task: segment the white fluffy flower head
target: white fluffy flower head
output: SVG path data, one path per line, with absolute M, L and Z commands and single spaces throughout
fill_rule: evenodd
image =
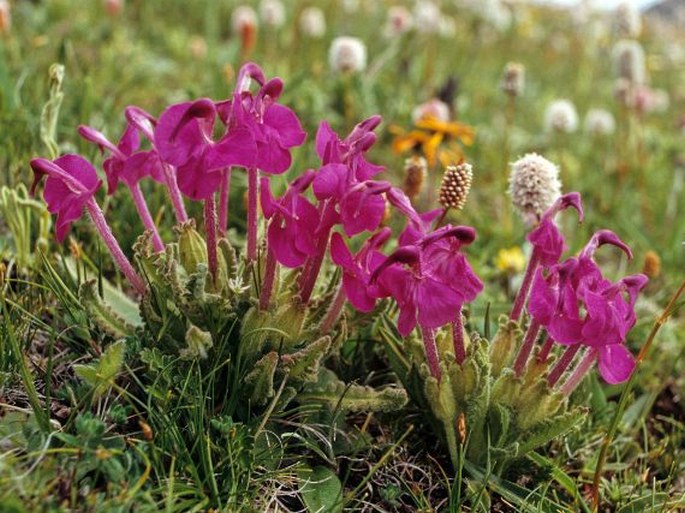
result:
M 366 46 L 360 39 L 346 36 L 336 37 L 332 42 L 329 52 L 329 62 L 332 69 L 337 72 L 358 72 L 362 71 L 366 68 L 367 56 Z
M 305 36 L 316 39 L 322 38 L 326 32 L 326 21 L 323 11 L 318 7 L 312 6 L 303 9 L 300 15 L 299 22 L 300 29 Z
M 511 170 L 509 178 L 509 192 L 513 204 L 518 210 L 526 224 L 533 225 L 538 222 L 543 213 L 548 209 L 561 194 L 561 183 L 558 177 L 559 171 L 557 166 L 543 157 L 535 153 L 530 153 L 525 155 L 511 165 Z
M 574 105 L 570 100 L 563 99 L 553 101 L 549 104 L 545 112 L 545 128 L 547 132 L 552 132 L 571 133 L 576 131 L 578 127 L 578 115 Z
M 586 114 L 584 124 L 584 128 L 587 133 L 593 136 L 605 136 L 613 134 L 615 130 L 615 120 L 612 113 L 605 109 L 594 108 L 589 110 Z

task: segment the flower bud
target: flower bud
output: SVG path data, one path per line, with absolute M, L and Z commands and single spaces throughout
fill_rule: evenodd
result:
M 649 279 L 653 279 L 658 277 L 661 273 L 661 260 L 659 256 L 655 251 L 650 250 L 645 253 L 643 267 L 642 271 Z
M 545 130 L 548 132 L 571 133 L 577 130 L 578 124 L 578 115 L 574 105 L 571 101 L 564 99 L 552 101 L 548 106 L 545 112 Z
M 509 178 L 509 193 L 515 206 L 527 224 L 532 225 L 536 223 L 547 209 L 551 207 L 554 202 L 561 194 L 561 183 L 558 177 L 559 173 L 558 167 L 550 161 L 535 153 L 528 153 L 511 165 L 511 172 Z
M 329 52 L 329 62 L 332 69 L 336 72 L 342 73 L 363 71 L 366 67 L 367 59 L 367 52 L 365 44 L 359 38 L 344 36 L 333 39 Z
M 301 12 L 299 20 L 299 26 L 302 33 L 306 36 L 315 39 L 320 39 L 326 34 L 326 20 L 323 11 L 317 7 L 307 7 Z
M 587 133 L 593 136 L 605 136 L 613 134 L 615 130 L 615 121 L 613 115 L 605 109 L 590 109 L 585 116 L 584 128 Z
M 279 0 L 263 0 L 260 4 L 260 16 L 265 25 L 274 28 L 283 26 L 285 22 L 286 16 L 284 4 Z
M 427 173 L 427 162 L 425 158 L 418 156 L 413 156 L 405 160 L 405 168 L 404 166 L 405 178 L 403 188 L 404 193 L 412 200 L 418 196 L 422 191 Z
M 206 242 L 196 229 L 194 220 L 191 220 L 182 224 L 175 228 L 178 234 L 179 258 L 181 264 L 189 275 L 196 272 L 198 264 L 207 264 L 208 258 L 207 253 Z
M 241 47 L 244 53 L 249 53 L 252 49 L 256 41 L 256 34 L 258 22 L 256 13 L 252 7 L 246 5 L 242 5 L 235 8 L 232 14 L 231 23 L 233 34 L 238 36 L 241 41 Z
M 467 163 L 462 163 L 455 166 L 449 166 L 444 173 L 442 182 L 439 191 L 439 203 L 446 209 L 452 208 L 456 210 L 460 210 L 464 208 L 472 183 L 473 174 L 471 165 Z
M 501 82 L 501 89 L 508 95 L 514 97 L 520 96 L 524 90 L 525 82 L 525 68 L 522 64 L 515 62 L 510 62 L 505 65 Z
M 0 0 L 0 34 L 10 33 L 9 32 L 11 28 L 11 11 L 9 2 L 6 0 Z

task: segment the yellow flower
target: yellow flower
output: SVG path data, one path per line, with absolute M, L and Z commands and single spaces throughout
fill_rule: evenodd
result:
M 428 115 L 423 117 L 416 122 L 416 129 L 406 132 L 401 128 L 395 125 L 390 127 L 390 132 L 395 135 L 392 146 L 395 153 L 401 154 L 410 151 L 419 151 L 427 160 L 431 168 L 439 160 L 443 166 L 454 165 L 463 159 L 463 154 L 457 141 L 464 145 L 469 146 L 473 144 L 475 132 L 471 126 L 457 122 L 440 120 L 433 116 Z
M 526 261 L 525 257 L 520 247 L 516 246 L 505 249 L 500 249 L 495 260 L 495 264 L 497 269 L 509 275 L 520 273 L 524 269 Z

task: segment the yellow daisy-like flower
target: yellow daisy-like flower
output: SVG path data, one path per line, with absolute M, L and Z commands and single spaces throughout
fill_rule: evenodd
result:
M 390 127 L 390 132 L 395 135 L 392 146 L 395 153 L 402 154 L 417 149 L 427 160 L 430 166 L 434 166 L 438 160 L 444 166 L 453 165 L 463 159 L 463 153 L 458 143 L 468 146 L 472 145 L 475 137 L 475 130 L 470 126 L 463 123 L 451 121 L 443 121 L 433 116 L 429 115 L 423 117 L 416 122 L 416 128 L 408 132 L 395 125 Z
M 498 270 L 509 275 L 513 275 L 522 272 L 526 263 L 526 259 L 520 247 L 516 246 L 510 248 L 500 249 L 495 259 L 495 264 Z

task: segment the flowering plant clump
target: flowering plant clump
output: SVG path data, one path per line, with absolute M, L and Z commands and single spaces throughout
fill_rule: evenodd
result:
M 226 100 L 201 99 L 170 105 L 157 118 L 137 107 L 126 108 L 127 127 L 116 146 L 94 128 L 82 126 L 78 132 L 109 155 L 103 165 L 110 195 L 123 183 L 131 194 L 145 230 L 134 247 L 134 266 L 117 240 L 95 198 L 102 184 L 93 165 L 78 154 L 30 161 L 36 177 L 32 192 L 46 175 L 43 195 L 51 213 L 57 214 L 56 233 L 60 242 L 86 209 L 108 250 L 138 297 L 141 322 L 133 325 L 94 292 L 92 281 L 81 284 L 80 299 L 104 329 L 119 337 L 143 332 L 149 363 L 152 353 L 172 354 L 199 364 L 227 349 L 226 375 L 217 375 L 214 392 L 221 397 L 229 386 L 239 386 L 244 401 L 235 410 L 245 416 L 271 402 L 272 407 L 315 402 L 350 411 L 399 409 L 406 402 L 405 390 L 390 386 L 380 390 L 355 385 L 347 387 L 324 364 L 356 326 L 348 321 L 347 302 L 361 313 L 376 312 L 373 329 L 387 344 L 389 360 L 409 394 L 438 424 L 438 435 L 445 438 L 456 466 L 458 425 L 460 442 L 468 441 L 468 458 L 478 464 L 491 457 L 503 461 L 522 454 L 571 429 L 582 417 L 582 410 L 568 407 L 568 397 L 597 360 L 601 376 L 610 383 L 624 382 L 632 372 L 633 358 L 622 343 L 635 321 L 634 304 L 647 278 L 636 274 L 611 283 L 593 260 L 595 250 L 606 243 L 618 246 L 630 256 L 630 249 L 611 231 L 599 231 L 578 256 L 559 261 L 567 247 L 554 217 L 570 206 L 582 214 L 580 194 L 559 195 L 556 177 L 553 191 L 526 190 L 526 196 L 542 200 L 521 206 L 534 227 L 527 237 L 533 248 L 524 280 L 509 316 L 491 342 L 466 330 L 464 313 L 485 287 L 466 257 L 477 235 L 474 227 L 442 224 L 450 208 L 462 209 L 471 184 L 471 167 L 464 162 L 450 171 L 441 191 L 442 209 L 419 213 L 403 190 L 378 177 L 384 168 L 368 160 L 382 118 L 372 115 L 342 137 L 323 121 L 313 142 L 321 165 L 297 174 L 279 196 L 275 178 L 292 168 L 291 150 L 307 139 L 295 112 L 278 103 L 284 84 L 279 78 L 267 79 L 260 67 L 249 62 L 239 72 L 233 94 Z M 247 221 L 245 248 L 235 248 L 228 238 L 228 215 L 232 173 L 247 173 Z M 150 178 L 166 189 L 177 220 L 175 240 L 162 240 L 139 183 Z M 203 203 L 202 232 L 185 209 L 185 200 Z M 554 355 L 556 345 L 565 348 L 559 358 Z M 527 180 L 528 189 L 545 181 Z M 541 332 L 545 342 L 535 347 Z

